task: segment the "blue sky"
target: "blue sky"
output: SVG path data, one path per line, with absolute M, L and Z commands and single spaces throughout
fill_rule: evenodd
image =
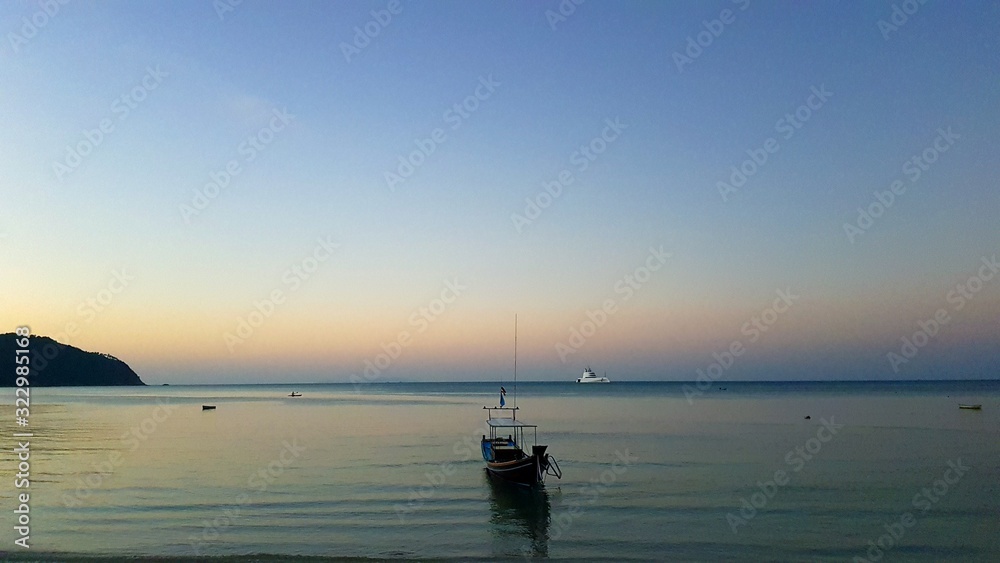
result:
M 0 167 L 0 234 L 5 322 L 124 358 L 148 381 L 347 381 L 405 331 L 413 337 L 378 379 L 491 379 L 509 371 L 512 316 L 520 314 L 520 366 L 528 379 L 570 379 L 588 363 L 624 379 L 691 380 L 735 341 L 749 338 L 740 328 L 770 306 L 781 288 L 802 295 L 723 375 L 732 379 L 887 379 L 995 376 L 1000 283 L 982 278 L 970 306 L 955 311 L 948 291 L 978 275 L 981 260 L 997 253 L 998 58 L 995 2 L 897 4 L 893 31 L 893 2 L 812 4 L 750 2 L 584 3 L 559 20 L 560 3 L 244 2 L 225 11 L 209 1 L 149 4 L 72 1 L 66 4 L 0 3 Z M 941 307 L 953 318 L 897 370 L 890 357 Z M 899 179 L 905 188 L 864 233 L 849 237 L 844 229 Z M 721 198 L 718 185 L 773 138 L 772 151 L 738 191 Z M 567 356 L 556 352 L 610 298 L 616 311 Z M 660 248 L 671 257 L 629 294 L 614 289 Z M 422 144 L 434 148 L 392 191 L 385 179 Z M 277 289 L 284 299 L 243 338 L 236 330 Z M 187 213 L 214 175 L 230 180 L 197 214 Z M 929 149 L 934 159 L 914 182 L 903 166 Z M 542 188 L 566 170 L 574 179 L 553 199 Z M 530 201 L 547 204 L 535 220 L 516 228 Z M 66 173 L 68 146 L 89 152 Z M 791 131 L 779 122 L 797 111 L 809 118 Z M 335 250 L 316 259 L 317 240 L 336 241 Z M 365 27 L 378 33 L 343 53 Z M 412 314 L 433 305 L 439 313 L 411 323 Z M 583 170 L 581 146 L 599 149 Z M 296 266 L 317 266 L 309 274 L 285 274 Z M 448 280 L 467 288 L 448 295 Z M 125 269 L 126 287 L 113 279 Z

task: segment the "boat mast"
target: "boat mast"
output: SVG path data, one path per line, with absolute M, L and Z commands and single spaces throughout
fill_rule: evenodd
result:
M 514 351 L 514 361 L 513 392 L 513 419 L 516 419 L 516 369 L 517 347 L 517 316 L 515 313 L 515 328 Z

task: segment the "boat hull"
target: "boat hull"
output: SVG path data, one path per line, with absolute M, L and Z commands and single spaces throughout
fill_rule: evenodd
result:
M 492 477 L 496 477 L 506 481 L 531 486 L 543 482 L 545 471 L 544 459 L 537 455 L 531 455 L 519 460 L 504 462 L 486 462 L 486 470 Z

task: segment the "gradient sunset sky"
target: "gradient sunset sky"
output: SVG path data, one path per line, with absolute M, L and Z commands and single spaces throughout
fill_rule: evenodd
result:
M 1000 251 L 1000 5 L 995 2 L 610 2 L 257 2 L 6 2 L 0 3 L 0 271 L 4 333 L 26 323 L 34 333 L 124 359 L 148 383 L 345 382 L 404 340 L 376 380 L 495 380 L 511 371 L 514 316 L 518 315 L 518 372 L 523 380 L 571 380 L 588 365 L 614 379 L 693 380 L 733 346 L 743 351 L 721 375 L 722 380 L 996 378 L 1000 357 L 1000 277 L 989 264 Z M 948 322 L 926 323 L 943 309 Z

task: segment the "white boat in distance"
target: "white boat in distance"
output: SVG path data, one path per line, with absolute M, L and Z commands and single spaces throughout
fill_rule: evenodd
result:
M 602 377 L 597 376 L 592 370 L 589 365 L 584 371 L 582 376 L 575 381 L 578 383 L 610 383 L 610 380 L 606 376 Z

